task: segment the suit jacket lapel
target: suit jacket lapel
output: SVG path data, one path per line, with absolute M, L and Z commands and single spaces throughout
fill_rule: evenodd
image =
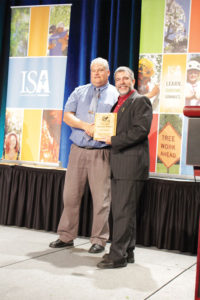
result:
M 130 96 L 123 104 L 120 108 L 118 112 L 117 119 L 117 124 L 118 124 L 120 120 L 124 113 L 128 110 L 130 105 L 134 102 L 136 98 L 138 93 L 135 91 L 134 93 L 130 95 Z

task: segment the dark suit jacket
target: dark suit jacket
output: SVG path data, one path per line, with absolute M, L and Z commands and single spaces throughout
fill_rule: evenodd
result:
M 117 119 L 117 130 L 116 135 L 111 138 L 112 145 L 111 152 L 111 169 L 112 175 L 115 179 L 138 180 L 143 180 L 148 178 L 149 172 L 149 152 L 148 135 L 150 130 L 152 118 L 152 106 L 150 100 L 146 97 L 139 94 L 136 90 L 123 104 L 120 108 L 118 112 Z M 113 111 L 116 105 L 116 103 L 111 110 Z

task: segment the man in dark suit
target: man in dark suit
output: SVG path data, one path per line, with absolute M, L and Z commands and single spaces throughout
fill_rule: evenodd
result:
M 137 203 L 140 197 L 144 182 L 149 177 L 149 152 L 148 135 L 150 130 L 152 118 L 152 108 L 150 100 L 146 97 L 141 95 L 134 89 L 135 80 L 133 71 L 126 67 L 119 67 L 115 72 L 115 85 L 120 95 L 117 103 L 113 106 L 112 111 L 117 114 L 117 131 L 115 136 L 105 138 L 105 142 L 111 145 L 111 192 L 112 202 L 113 232 L 112 241 L 109 253 L 104 255 L 102 261 L 97 264 L 98 268 L 110 268 L 125 267 L 128 263 L 134 263 L 134 250 L 136 242 L 136 211 Z

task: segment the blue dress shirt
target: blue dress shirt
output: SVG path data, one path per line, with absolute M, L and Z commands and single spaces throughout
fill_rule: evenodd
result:
M 74 112 L 76 117 L 85 122 L 92 123 L 94 122 L 90 112 L 89 113 L 90 105 L 94 92 L 94 87 L 91 83 L 89 84 L 77 87 L 71 94 L 67 101 L 65 105 L 64 112 Z M 112 107 L 117 100 L 119 95 L 115 87 L 108 83 L 100 88 L 100 92 L 96 112 L 103 113 L 110 112 Z M 94 140 L 86 134 L 83 130 L 71 127 L 72 131 L 70 138 L 75 145 L 82 147 L 97 148 L 101 148 L 107 146 L 105 143 Z

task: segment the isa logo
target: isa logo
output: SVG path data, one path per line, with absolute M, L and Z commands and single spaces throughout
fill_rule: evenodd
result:
M 21 80 L 22 84 L 20 92 L 21 96 L 27 96 L 31 95 L 40 96 L 48 96 L 50 95 L 49 80 L 49 74 L 48 70 L 40 70 L 40 72 L 33 70 L 29 71 L 21 71 L 20 77 L 21 75 Z
M 26 57 L 24 58 L 10 58 L 9 65 L 8 83 L 7 100 L 7 108 L 13 108 L 54 109 L 63 109 L 63 104 L 65 80 L 66 73 L 67 57 Z

